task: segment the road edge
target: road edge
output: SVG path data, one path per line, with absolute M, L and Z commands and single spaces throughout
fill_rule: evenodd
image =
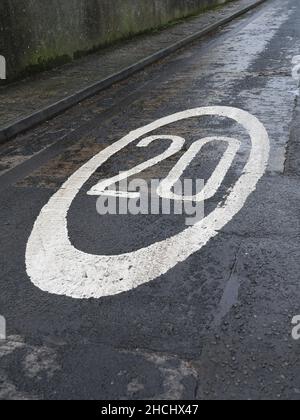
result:
M 114 84 L 121 81 L 138 72 L 175 52 L 181 48 L 225 25 L 267 1 L 265 0 L 258 0 L 248 6 L 242 8 L 231 15 L 193 34 L 188 36 L 164 49 L 158 51 L 152 55 L 145 58 L 130 66 L 77 92 L 63 99 L 9 125 L 0 130 L 0 144 L 3 144 L 20 134 L 40 124 L 49 120 L 66 111 L 81 102 L 95 95 L 103 90 L 108 88 Z

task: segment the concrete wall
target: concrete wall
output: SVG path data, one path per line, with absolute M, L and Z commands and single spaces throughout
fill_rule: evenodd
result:
M 147 30 L 158 27 L 180 18 L 200 12 L 202 9 L 226 2 L 228 0 L 0 0 L 0 54 L 6 57 L 8 66 L 8 77 L 12 78 L 19 76 L 25 71 L 39 70 L 72 59 L 80 54 Z

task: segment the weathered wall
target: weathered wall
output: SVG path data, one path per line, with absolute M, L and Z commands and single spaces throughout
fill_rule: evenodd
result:
M 171 21 L 200 12 L 204 8 L 224 3 L 228 0 L 0 0 L 0 53 L 6 57 L 8 64 L 8 76 L 12 78 L 19 75 L 25 71 L 47 67 L 62 61 L 70 60 L 80 53 L 89 51 L 130 36 L 166 24 Z

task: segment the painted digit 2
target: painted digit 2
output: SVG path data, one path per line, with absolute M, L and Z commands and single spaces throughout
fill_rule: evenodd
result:
M 205 107 L 188 110 L 165 117 L 132 132 L 95 156 L 72 175 L 43 208 L 35 223 L 27 245 L 26 254 L 26 264 L 27 272 L 34 285 L 49 293 L 81 299 L 88 298 L 97 298 L 114 295 L 131 290 L 151 281 L 166 273 L 180 262 L 184 261 L 204 246 L 241 210 L 250 194 L 255 190 L 257 183 L 266 171 L 270 148 L 268 135 L 264 127 L 257 118 L 245 111 L 230 107 Z M 225 202 L 202 220 L 176 235 L 133 252 L 114 256 L 87 254 L 73 247 L 68 237 L 67 217 L 70 206 L 80 190 L 94 172 L 112 156 L 133 142 L 157 129 L 178 121 L 203 116 L 217 116 L 229 118 L 242 125 L 250 137 L 252 146 L 249 158 L 240 177 L 230 190 Z M 217 189 L 231 164 L 239 144 L 235 139 L 220 138 L 228 143 L 227 157 L 220 162 L 201 196 L 197 197 L 198 200 L 212 196 Z M 162 195 L 172 196 L 170 180 L 174 180 L 174 174 L 180 177 L 186 162 L 190 162 L 203 145 L 212 139 L 205 139 L 194 143 L 192 147 L 173 169 L 159 189 Z M 170 156 L 180 150 L 184 140 L 174 136 L 170 148 L 160 156 L 141 165 L 132 170 L 137 173 L 158 161 Z M 100 193 L 112 183 L 108 184 L 99 183 L 89 193 Z M 149 137 L 139 145 L 145 146 L 158 137 Z

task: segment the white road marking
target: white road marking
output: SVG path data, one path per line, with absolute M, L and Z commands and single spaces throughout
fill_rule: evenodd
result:
M 194 201 L 200 202 L 208 199 L 214 196 L 220 187 L 240 147 L 240 142 L 236 139 L 224 137 L 208 137 L 194 142 L 189 149 L 172 169 L 169 174 L 161 183 L 157 191 L 160 196 L 164 198 L 173 200 Z M 214 172 L 200 193 L 191 197 L 192 196 L 180 196 L 171 191 L 172 189 L 195 157 L 203 147 L 214 141 L 222 141 L 228 143 L 228 147 Z
M 293 57 L 292 60 L 292 64 L 296 65 L 300 63 L 300 55 L 297 55 Z
M 173 168 L 165 179 L 160 184 L 157 190 L 158 195 L 162 198 L 171 200 L 192 201 L 200 202 L 209 199 L 215 195 L 229 169 L 240 146 L 240 142 L 235 139 L 224 137 L 208 137 L 194 142 L 187 151 Z M 198 194 L 193 196 L 185 196 L 175 194 L 172 189 L 183 174 L 192 161 L 204 146 L 215 141 L 222 141 L 227 143 L 228 147 L 217 167 L 202 191 Z M 181 150 L 186 140 L 177 136 L 168 136 L 162 135 L 160 136 L 151 136 L 144 139 L 136 145 L 139 147 L 146 147 L 157 140 L 171 140 L 173 144 L 163 153 L 127 171 L 125 171 L 109 179 L 106 179 L 98 183 L 88 191 L 87 195 L 120 197 L 125 198 L 140 198 L 140 193 L 134 192 L 111 190 L 107 189 L 109 186 L 114 185 L 124 180 L 134 176 L 172 156 Z
M 294 67 L 292 71 L 292 76 L 295 80 L 299 80 L 300 78 L 300 63 Z
M 42 290 L 50 293 L 77 298 L 99 298 L 126 292 L 161 276 L 199 250 L 212 238 L 241 210 L 250 194 L 255 190 L 257 183 L 266 171 L 270 149 L 269 139 L 266 130 L 257 118 L 245 111 L 229 107 L 209 107 L 187 110 L 158 120 L 129 134 L 95 156 L 72 175 L 52 197 L 42 210 L 35 223 L 27 245 L 26 254 L 26 262 L 27 272 L 33 283 Z M 219 206 L 204 219 L 174 236 L 133 252 L 115 256 L 95 255 L 85 253 L 75 248 L 71 243 L 68 236 L 67 217 L 69 209 L 78 192 L 96 170 L 113 155 L 137 139 L 161 127 L 189 118 L 203 116 L 219 116 L 231 119 L 242 125 L 249 134 L 252 144 L 251 152 L 242 174 L 233 187 L 224 204 Z
M 138 174 L 147 169 L 172 156 L 181 150 L 185 142 L 183 138 L 176 136 L 166 136 L 163 135 L 159 136 L 151 136 L 141 140 L 137 145 L 137 147 L 147 147 L 152 143 L 157 140 L 171 140 L 172 142 L 170 146 L 166 151 L 159 155 L 129 170 L 109 179 L 100 182 L 89 191 L 87 195 L 96 195 L 98 196 L 103 194 L 116 195 L 116 191 L 105 191 L 105 189 L 114 184 Z M 140 194 L 127 192 L 129 193 L 126 193 L 127 197 L 134 198 Z
M 296 56 L 294 56 L 292 60 L 292 63 L 294 66 L 292 70 L 292 76 L 294 80 L 299 81 L 300 79 L 300 56 L 298 55 Z

